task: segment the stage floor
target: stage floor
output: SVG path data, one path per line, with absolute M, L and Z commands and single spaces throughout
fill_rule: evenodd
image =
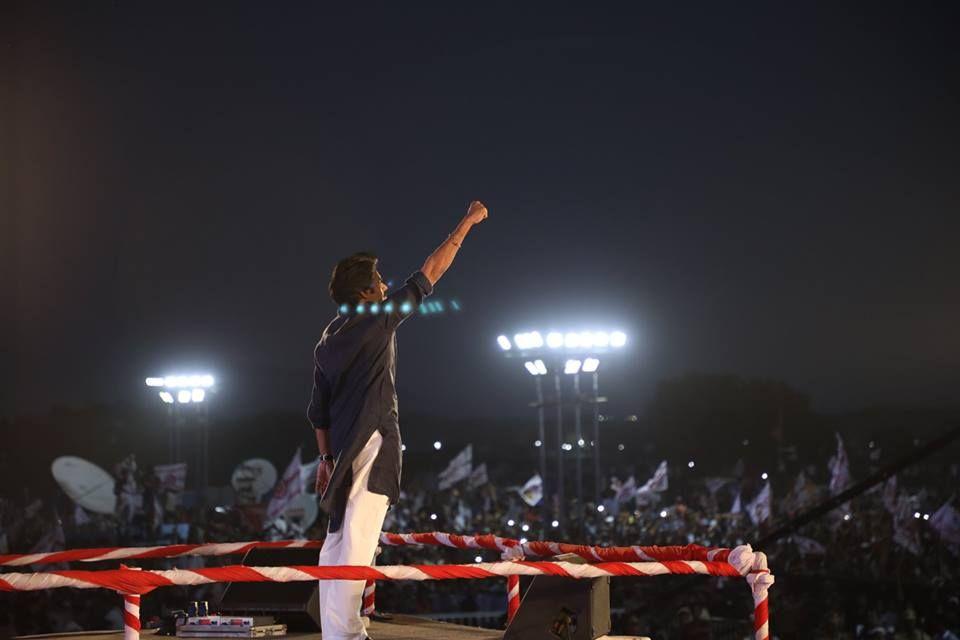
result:
M 392 622 L 372 622 L 368 630 L 372 640 L 501 640 L 504 631 L 465 626 L 436 621 L 419 617 L 394 614 Z M 31 638 L 83 640 L 122 640 L 122 631 L 114 632 L 82 632 L 67 634 L 54 634 L 27 636 L 18 636 L 18 638 Z M 289 633 L 285 637 L 300 640 L 321 640 L 322 633 Z M 146 630 L 141 633 L 142 637 L 166 638 L 164 636 L 156 636 L 154 630 Z

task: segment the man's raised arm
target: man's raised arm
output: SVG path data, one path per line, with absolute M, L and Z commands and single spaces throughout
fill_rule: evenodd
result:
M 487 207 L 478 201 L 472 201 L 467 213 L 455 229 L 439 247 L 426 259 L 421 270 L 433 286 L 436 284 L 452 263 L 464 239 L 474 225 L 480 223 L 488 217 Z

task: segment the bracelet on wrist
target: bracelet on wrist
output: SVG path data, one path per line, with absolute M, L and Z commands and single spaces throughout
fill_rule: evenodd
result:
M 321 462 L 331 462 L 335 461 L 335 457 L 331 454 L 319 454 L 318 457 L 318 461 Z

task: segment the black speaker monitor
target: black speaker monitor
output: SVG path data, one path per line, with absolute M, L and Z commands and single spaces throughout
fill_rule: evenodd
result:
M 241 615 L 272 615 L 280 623 L 286 624 L 289 631 L 315 631 L 320 629 L 318 581 L 282 583 L 229 583 L 220 602 L 220 611 L 226 614 Z M 302 548 L 254 548 L 247 552 L 242 561 L 243 566 L 317 566 L 320 549 Z

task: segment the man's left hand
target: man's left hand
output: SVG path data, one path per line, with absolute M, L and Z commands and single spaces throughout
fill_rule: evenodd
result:
M 317 473 L 315 485 L 315 489 L 317 494 L 322 496 L 325 492 L 329 484 L 334 468 L 334 463 L 331 461 L 321 461 L 317 468 Z

